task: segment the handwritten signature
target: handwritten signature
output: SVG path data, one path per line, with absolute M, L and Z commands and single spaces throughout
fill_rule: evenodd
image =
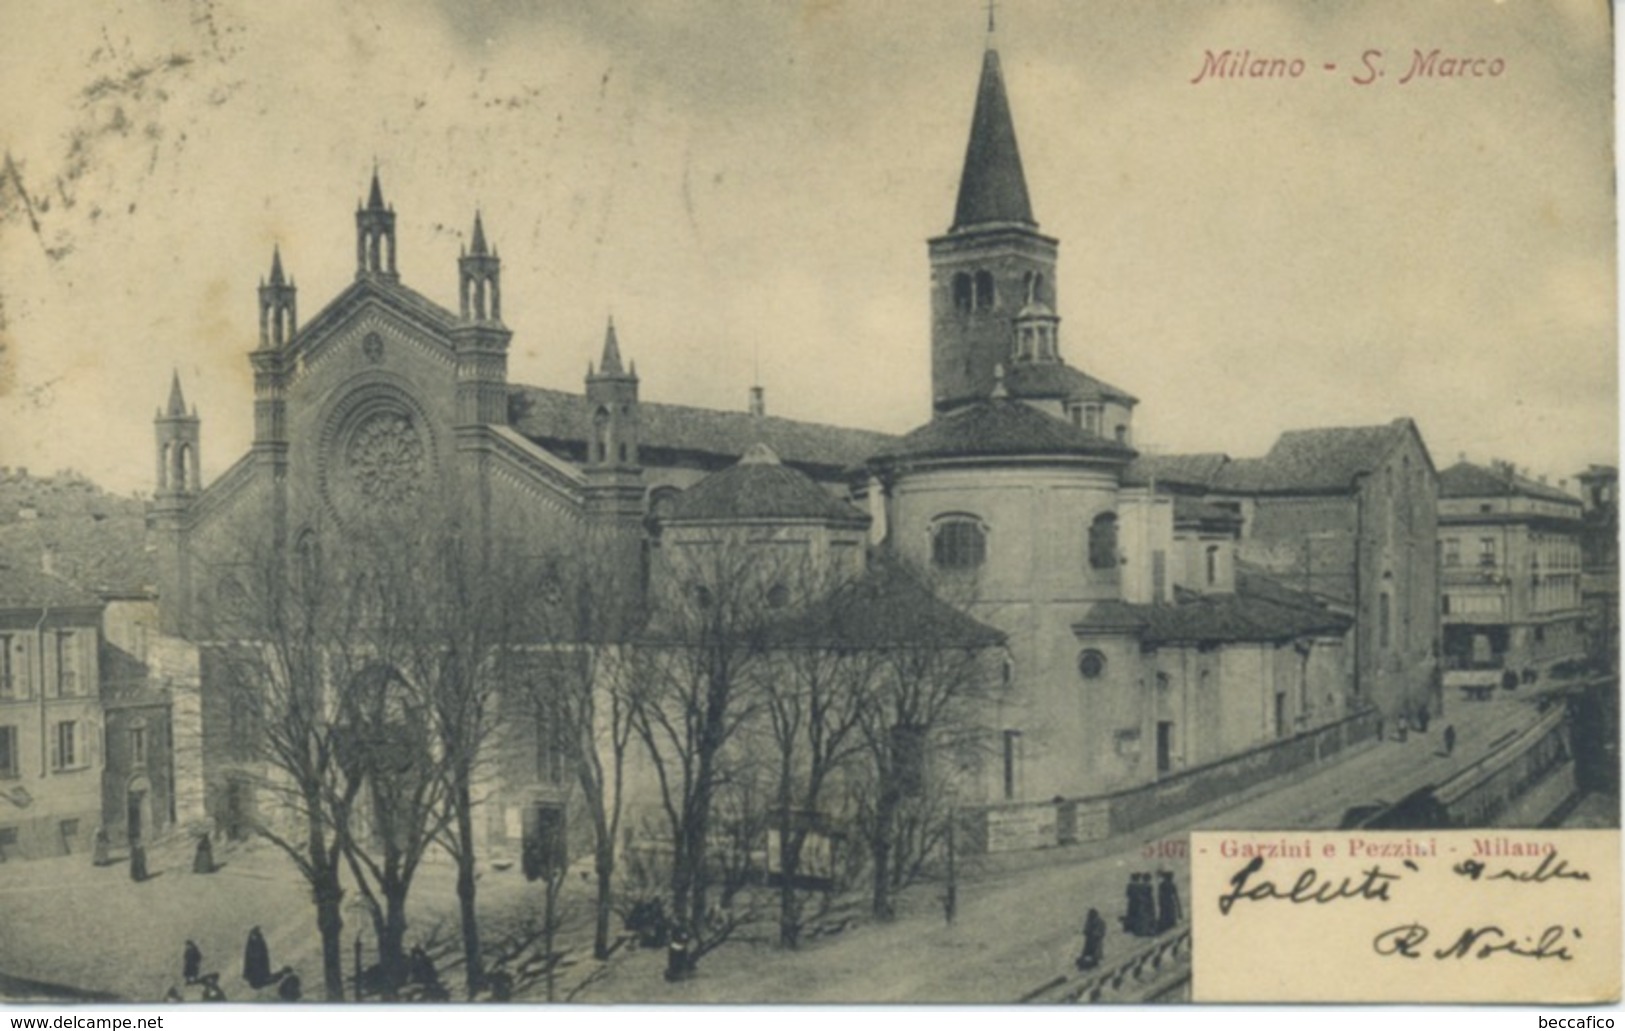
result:
M 1537 960 L 1554 959 L 1567 962 L 1574 958 L 1562 943 L 1571 935 L 1573 941 L 1583 937 L 1579 929 L 1553 924 L 1537 935 L 1516 935 L 1495 924 L 1465 929 L 1451 945 L 1424 951 L 1420 947 L 1432 935 L 1428 927 L 1418 923 L 1407 923 L 1385 930 L 1374 937 L 1372 948 L 1379 955 L 1416 959 L 1432 958 L 1438 960 L 1471 958 L 1481 960 L 1503 955 Z

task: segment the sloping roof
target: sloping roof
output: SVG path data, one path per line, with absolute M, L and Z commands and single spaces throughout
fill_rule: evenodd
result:
M 736 465 L 709 475 L 678 496 L 666 521 L 671 524 L 744 520 L 811 521 L 866 525 L 871 519 L 866 513 L 835 497 L 803 473 L 784 466 L 770 448 L 758 442 Z
M 1123 480 L 1125 485 L 1145 486 L 1154 479 L 1158 487 L 1192 487 L 1206 490 L 1212 487 L 1220 469 L 1231 460 L 1223 453 L 1140 455 L 1125 469 Z
M 990 48 L 985 52 L 960 184 L 952 230 L 988 223 L 1017 223 L 1035 225 L 997 52 Z
M 988 398 L 941 415 L 909 433 L 873 457 L 878 461 L 930 457 L 1048 456 L 1052 455 L 1105 457 L 1127 461 L 1135 453 L 1126 446 L 1087 431 L 1012 398 Z
M 1127 392 L 1061 362 L 1016 362 L 1006 369 L 1005 387 L 1011 397 L 1040 399 L 1059 398 L 1080 401 L 1104 401 L 1113 400 L 1132 405 L 1137 403 L 1137 399 Z
M 1373 471 L 1406 434 L 1414 431 L 1409 419 L 1400 419 L 1378 426 L 1319 428 L 1284 432 L 1264 458 L 1234 460 L 1220 467 L 1211 488 L 1217 491 L 1240 492 L 1349 491 L 1356 476 Z
M 374 295 L 443 336 L 461 322 L 459 316 L 423 295 L 393 279 L 377 276 L 368 276 L 356 280 L 343 290 L 298 330 L 288 347 L 297 349 L 305 346 L 308 341 L 324 335 L 349 314 L 357 302 L 370 295 Z
M 1279 641 L 1310 634 L 1345 632 L 1352 624 L 1351 618 L 1326 608 L 1311 596 L 1285 587 L 1268 578 L 1254 575 L 1238 575 L 1236 593 L 1192 596 L 1175 604 L 1134 604 L 1118 601 L 1097 602 L 1073 629 L 1077 634 L 1127 629 L 1135 632 L 1147 644 L 1188 644 Z
M 36 556 L 31 564 L 24 556 L 0 554 L 0 609 L 81 608 L 95 608 L 101 603 L 96 596 L 60 577 L 44 573 Z
M 919 646 L 954 648 L 985 648 L 1003 644 L 1005 635 L 941 599 L 912 572 L 893 559 L 878 555 L 863 575 L 839 587 L 816 605 L 788 616 L 773 633 L 778 644 L 786 646 L 836 646 L 856 649 Z
M 1440 472 L 1439 477 L 1440 498 L 1502 497 L 1520 495 L 1581 506 L 1580 499 L 1557 488 L 1532 480 L 1506 468 L 1490 468 L 1462 461 Z
M 643 401 L 638 404 L 641 447 L 700 453 L 735 459 L 744 454 L 754 442 L 766 443 L 786 463 L 840 470 L 862 463 L 867 457 L 898 439 L 892 435 L 770 416 Z M 518 386 L 510 388 L 510 406 L 515 430 L 543 445 L 560 442 L 583 446 L 589 438 L 590 421 L 583 396 L 540 387 Z

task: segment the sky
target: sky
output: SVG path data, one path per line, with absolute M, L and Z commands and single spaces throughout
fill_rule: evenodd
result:
M 390 4 L 162 0 L 124 5 L 0 3 L 0 464 L 44 472 L 71 467 L 119 493 L 153 489 L 153 418 L 175 370 L 202 418 L 204 479 L 225 470 L 250 443 L 257 285 L 278 245 L 307 322 L 354 277 L 354 212 L 375 162 L 397 220 L 402 281 L 455 308 L 456 257 L 478 208 L 502 259 L 510 380 L 577 391 L 613 313 L 623 354 L 637 363 L 644 399 L 741 409 L 758 377 L 772 414 L 901 433 L 929 418 L 928 238 L 949 228 L 987 29 L 984 0 L 588 3 L 584 0 L 406 0 Z M 1262 454 L 1285 429 L 1416 419 L 1437 465 L 1502 458 L 1557 480 L 1618 455 L 1618 390 L 1611 26 L 1602 0 L 1280 1 L 998 0 L 996 34 L 1036 219 L 1061 242 L 1056 288 L 1064 357 L 1138 397 L 1135 440 L 1146 451 Z M 1299 77 L 1192 79 L 1223 51 L 1305 63 Z M 1415 54 L 1434 51 L 1481 76 L 1406 75 Z

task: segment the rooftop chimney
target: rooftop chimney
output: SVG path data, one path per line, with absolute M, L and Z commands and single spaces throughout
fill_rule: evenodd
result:
M 765 392 L 763 387 L 759 385 L 753 385 L 750 389 L 749 411 L 752 416 L 760 417 L 765 415 Z

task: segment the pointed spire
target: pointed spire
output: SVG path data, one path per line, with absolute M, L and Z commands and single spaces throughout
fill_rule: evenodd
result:
M 367 206 L 369 210 L 383 210 L 385 206 L 382 195 L 377 166 L 375 161 L 372 175 L 368 202 Z
M 477 208 L 473 227 L 470 253 L 477 256 L 487 255 L 488 250 L 480 212 Z
M 997 51 L 989 46 L 985 54 L 957 201 L 953 229 L 998 222 L 1035 225 Z
M 273 254 L 273 261 L 270 276 L 270 285 L 277 286 L 285 285 L 285 278 L 278 245 L 274 245 Z
M 177 369 L 172 374 L 172 383 L 166 413 L 167 417 L 183 417 L 187 415 L 187 410 Z
M 599 365 L 600 375 L 622 375 L 624 372 L 612 315 L 608 321 L 602 355 Z

